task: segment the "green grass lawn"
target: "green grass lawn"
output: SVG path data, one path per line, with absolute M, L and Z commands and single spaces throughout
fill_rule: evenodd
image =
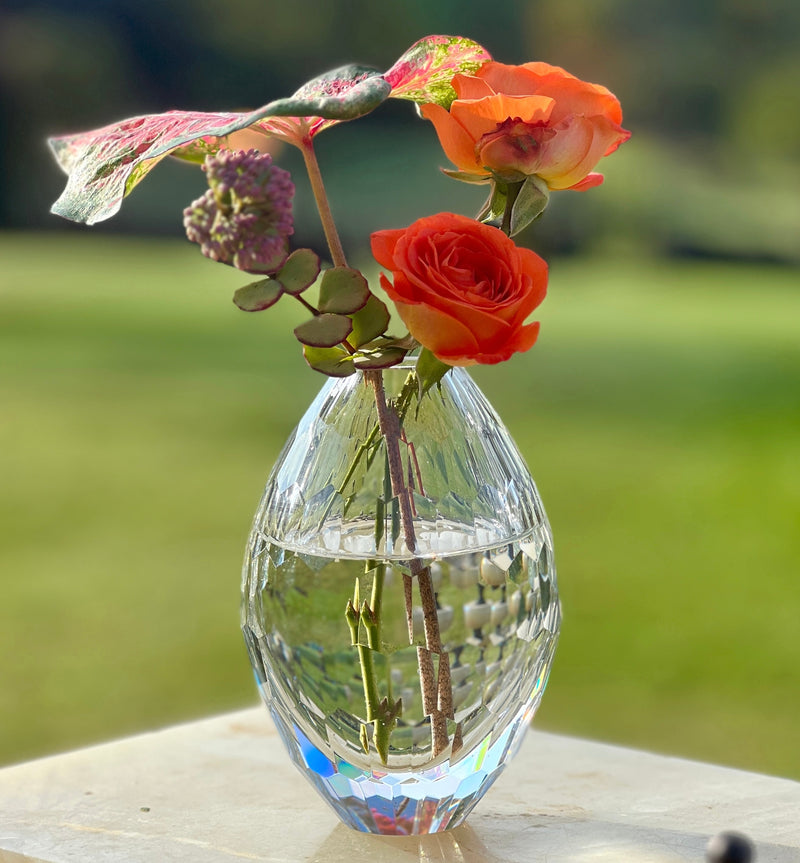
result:
M 124 239 L 95 232 L 61 236 L 0 234 L 0 762 L 10 762 L 257 701 L 238 625 L 239 570 L 249 523 L 272 462 L 323 379 L 305 367 L 290 331 L 300 319 L 286 298 L 270 312 L 249 316 L 234 309 L 229 296 L 247 278 L 205 260 L 188 244 Z M 539 345 L 503 366 L 478 369 L 474 375 L 501 413 L 533 470 L 553 525 L 565 621 L 551 682 L 536 723 L 543 728 L 800 778 L 800 295 L 797 271 L 756 266 L 638 261 L 620 255 L 610 260 L 554 262 Z

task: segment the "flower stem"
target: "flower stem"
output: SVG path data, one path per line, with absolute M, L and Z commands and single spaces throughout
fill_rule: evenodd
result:
M 333 218 L 313 144 L 312 139 L 308 138 L 303 141 L 301 149 L 312 190 L 320 217 L 333 264 L 337 267 L 346 267 L 347 263 L 342 245 Z
M 412 590 L 412 579 L 416 578 L 421 601 L 426 647 L 417 647 L 421 692 L 425 713 L 430 716 L 433 756 L 436 757 L 445 750 L 449 742 L 447 719 L 453 717 L 452 687 L 450 678 L 449 657 L 442 645 L 435 598 L 430 570 L 418 557 L 413 557 L 408 564 L 412 575 L 404 575 L 404 587 L 409 638 L 413 643 Z M 398 501 L 406 546 L 412 554 L 416 551 L 416 540 L 409 489 L 404 479 L 400 448 L 400 421 L 396 412 L 387 404 L 382 375 L 378 372 L 367 372 L 367 378 L 374 389 L 381 433 L 385 440 L 392 492 Z M 434 664 L 434 656 L 438 656 L 438 674 Z

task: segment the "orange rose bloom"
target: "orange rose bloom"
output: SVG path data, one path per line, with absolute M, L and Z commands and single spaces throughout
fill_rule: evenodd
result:
M 382 284 L 412 336 L 441 360 L 449 365 L 464 366 L 480 363 L 491 364 L 507 360 L 513 353 L 525 351 L 532 347 L 538 337 L 539 323 L 524 324 L 525 319 L 544 300 L 547 283 L 547 263 L 531 250 L 519 247 L 498 229 L 460 215 L 442 213 L 420 219 L 405 229 L 379 231 L 371 235 L 372 252 L 378 263 L 392 273 L 393 282 L 381 275 Z
M 600 158 L 611 153 L 630 137 L 630 132 L 621 127 L 622 114 L 619 102 L 605 87 L 584 82 L 560 68 L 540 62 L 511 66 L 492 61 L 485 64 L 474 76 L 455 75 L 452 83 L 457 95 L 449 111 L 435 103 L 422 106 L 422 114 L 433 123 L 446 156 L 464 173 L 489 179 L 492 171 L 507 179 L 522 179 L 530 174 L 540 177 L 551 190 L 573 189 L 584 190 L 602 183 L 603 175 L 591 173 Z

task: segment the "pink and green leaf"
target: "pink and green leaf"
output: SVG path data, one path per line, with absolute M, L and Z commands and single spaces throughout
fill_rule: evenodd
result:
M 440 36 L 429 36 L 418 41 L 406 52 L 384 76 L 392 88 L 391 97 L 407 99 L 420 103 L 436 103 L 448 109 L 456 94 L 451 83 L 455 74 L 472 74 L 492 58 L 488 52 L 476 42 L 462 37 Z
M 123 197 L 163 158 L 187 145 L 192 145 L 192 151 L 204 146 L 211 152 L 219 148 L 219 139 L 245 126 L 240 119 L 244 115 L 170 111 L 164 114 L 132 118 L 94 131 L 51 139 L 49 143 L 60 165 L 69 176 L 66 188 L 51 211 L 74 220 L 91 224 L 110 217 L 118 211 Z
M 119 209 L 123 199 L 160 160 L 169 155 L 197 161 L 225 146 L 225 137 L 250 126 L 283 137 L 312 135 L 328 125 L 356 118 L 370 112 L 388 97 L 391 86 L 375 71 L 352 65 L 326 74 L 306 84 L 291 97 L 277 100 L 247 114 L 170 111 L 163 114 L 138 117 L 82 134 L 52 138 L 49 143 L 60 165 L 69 175 L 66 189 L 51 211 L 72 220 L 93 224 L 113 216 Z M 286 128 L 271 126 L 270 119 L 279 117 L 302 118 Z

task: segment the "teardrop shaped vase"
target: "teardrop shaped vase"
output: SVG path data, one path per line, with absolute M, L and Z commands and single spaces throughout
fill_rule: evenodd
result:
M 269 479 L 253 525 L 244 565 L 242 626 L 259 689 L 294 763 L 346 824 L 360 831 L 385 834 L 426 834 L 452 828 L 460 824 L 514 755 L 543 694 L 561 624 L 551 532 L 534 482 L 508 432 L 466 370 L 455 368 L 420 398 L 412 363 L 380 372 L 389 410 L 400 420 L 394 446 L 381 433 L 373 374 L 328 380 L 287 443 Z

